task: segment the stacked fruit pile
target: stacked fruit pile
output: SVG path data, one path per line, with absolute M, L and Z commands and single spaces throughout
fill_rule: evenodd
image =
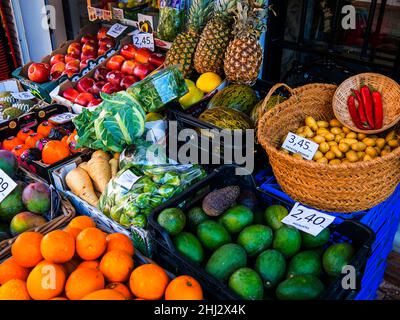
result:
M 202 202 L 202 207 L 193 207 L 186 213 L 177 208 L 169 208 L 162 211 L 157 218 L 158 223 L 173 237 L 173 242 L 177 251 L 188 260 L 204 268 L 206 272 L 219 280 L 227 283 L 230 289 L 242 298 L 251 300 L 275 297 L 279 299 L 316 299 L 322 294 L 325 287 L 323 280 L 325 274 L 333 278 L 340 275 L 343 266 L 349 263 L 354 254 L 354 248 L 347 243 L 329 245 L 330 231 L 328 227 L 316 236 L 301 232 L 297 229 L 283 224 L 281 220 L 288 214 L 287 208 L 275 204 L 263 210 L 258 206 L 255 195 L 248 191 L 242 192 L 238 186 L 229 186 L 214 191 L 205 196 Z
M 26 232 L 19 236 L 11 247 L 12 257 L 0 264 L 0 300 L 127 300 L 135 298 L 139 300 L 155 300 L 159 299 L 176 300 L 186 299 L 199 300 L 203 299 L 202 289 L 195 279 L 188 276 L 182 276 L 171 280 L 164 269 L 154 264 L 135 265 L 133 258 L 135 250 L 130 238 L 123 234 L 118 233 L 108 234 L 97 228 L 94 222 L 89 217 L 81 216 L 73 219 L 65 229 L 52 231 L 46 235 L 36 232 Z M 52 282 L 48 284 L 49 270 L 53 272 Z
M 69 45 L 65 54 L 54 54 L 51 58 L 49 63 L 35 63 L 31 64 L 28 70 L 28 76 L 30 80 L 39 83 L 44 83 L 50 81 L 54 81 L 65 75 L 69 78 L 78 73 L 88 66 L 89 60 L 94 60 L 103 55 L 116 45 L 115 40 L 106 34 L 110 28 L 103 27 L 98 30 L 97 35 L 87 34 L 81 37 L 80 42 L 74 42 Z

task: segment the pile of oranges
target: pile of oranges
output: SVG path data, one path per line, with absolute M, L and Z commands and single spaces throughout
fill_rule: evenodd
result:
M 11 248 L 12 257 L 0 264 L 0 300 L 128 300 L 132 299 L 143 300 L 156 300 L 164 298 L 168 300 L 203 300 L 202 288 L 196 280 L 188 276 L 181 276 L 171 280 L 163 268 L 154 264 L 145 264 L 136 267 L 133 258 L 135 249 L 130 238 L 123 234 L 118 233 L 108 234 L 97 228 L 93 220 L 85 216 L 78 216 L 72 220 L 64 230 L 56 230 L 44 235 L 37 232 L 25 232 L 18 237 Z

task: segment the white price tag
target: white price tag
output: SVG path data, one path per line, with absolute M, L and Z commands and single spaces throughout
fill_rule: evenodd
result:
M 313 209 L 308 208 L 304 206 L 297 202 L 289 214 L 281 220 L 281 222 L 294 227 L 302 231 L 310 234 L 316 236 L 331 224 L 336 218 Z
M 128 190 L 130 190 L 136 181 L 142 177 L 135 175 L 131 170 L 127 170 L 119 176 L 116 180 L 116 183 L 120 185 L 124 188 Z
M 35 98 L 35 97 L 32 93 L 27 91 L 28 92 L 15 92 L 11 94 L 15 99 L 20 100 L 30 100 Z
M 0 169 L 0 204 L 17 186 L 17 185 L 4 171 Z
M 138 13 L 138 27 L 141 31 L 145 32 L 152 33 L 154 29 L 153 26 L 153 16 L 147 15 L 140 13 Z
M 154 37 L 152 33 L 147 33 L 141 32 L 138 30 L 136 30 L 133 34 L 133 43 L 136 47 L 141 48 L 147 48 L 151 50 L 152 51 L 154 51 Z
M 116 23 L 111 27 L 107 33 L 107 35 L 112 36 L 110 37 L 116 38 L 120 36 L 127 28 L 127 26 L 122 25 L 118 23 Z
M 315 154 L 319 147 L 320 146 L 316 143 L 310 140 L 295 134 L 291 132 L 289 132 L 282 146 L 282 148 L 283 148 L 291 152 L 301 154 L 304 158 L 308 160 L 312 160 L 313 159 Z
M 78 116 L 76 114 L 68 113 L 64 113 L 62 114 L 56 115 L 49 118 L 50 121 L 57 124 L 62 124 L 66 123 L 70 121 L 76 117 Z

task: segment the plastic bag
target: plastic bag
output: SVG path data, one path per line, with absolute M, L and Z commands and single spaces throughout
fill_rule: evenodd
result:
M 163 0 L 160 2 L 159 15 L 159 21 L 157 30 L 157 34 L 159 38 L 163 40 L 172 42 L 176 37 L 182 30 L 184 22 L 184 11 L 185 0 Z

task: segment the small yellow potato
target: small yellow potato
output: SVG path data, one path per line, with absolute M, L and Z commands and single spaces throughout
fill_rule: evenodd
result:
M 330 132 L 334 134 L 335 135 L 337 135 L 343 132 L 341 128 L 337 127 L 332 127 L 330 130 Z
M 319 151 L 320 151 L 325 154 L 325 153 L 329 151 L 330 147 L 328 143 L 326 142 L 324 142 L 320 144 L 319 147 Z
M 336 146 L 339 144 L 335 141 L 329 141 L 328 143 L 332 148 L 332 146 Z
M 329 160 L 331 160 L 335 158 L 335 153 L 331 151 L 329 151 L 325 154 L 325 158 Z
M 317 124 L 319 128 L 327 128 L 329 127 L 329 123 L 326 121 L 317 121 Z
M 325 142 L 325 138 L 323 136 L 317 135 L 316 135 L 312 140 L 317 143 L 319 144 L 323 142 Z
M 346 153 L 346 157 L 350 162 L 354 162 L 353 163 L 358 161 L 358 157 L 356 152 L 353 150 L 351 150 Z
M 309 127 L 314 131 L 317 131 L 318 129 L 317 121 L 312 117 L 311 116 L 307 116 L 305 120 L 305 124 Z
M 341 164 L 342 163 L 340 159 L 334 159 L 329 161 L 329 165 L 334 165 Z
M 341 152 L 338 146 L 331 146 L 331 147 L 330 151 L 334 153 L 336 157 L 340 159 L 344 157 L 344 156 L 343 152 Z
M 315 134 L 311 128 L 307 126 L 308 127 L 305 127 L 304 133 L 305 133 L 307 138 L 311 138 L 315 136 Z
M 330 133 L 329 130 L 328 130 L 325 128 L 319 128 L 316 132 L 317 135 L 325 136 L 326 134 Z
M 391 139 L 393 140 L 390 140 L 387 142 L 388 144 L 391 148 L 395 148 L 399 147 L 399 140 L 395 139 Z
M 352 150 L 357 151 L 364 151 L 367 147 L 365 143 L 361 142 L 358 142 L 351 145 Z
M 363 161 L 369 161 L 373 159 L 370 155 L 366 154 L 363 159 Z
M 383 149 L 386 143 L 386 140 L 383 138 L 378 138 L 376 141 L 376 146 L 381 149 Z
M 330 126 L 333 127 L 342 127 L 342 124 L 336 119 L 332 119 L 330 122 Z
M 363 133 L 358 133 L 357 136 L 358 140 L 362 141 L 364 139 L 368 136 L 367 135 Z
M 346 127 L 342 127 L 344 128 L 342 129 L 345 134 L 347 134 L 351 132 L 352 132 L 350 128 Z
M 315 162 L 319 163 L 323 163 L 328 164 L 328 159 L 324 157 L 319 159 Z
M 386 141 L 387 142 L 394 139 L 397 139 L 397 135 L 395 131 L 392 131 L 388 133 L 385 139 Z
M 357 139 L 357 134 L 355 132 L 351 132 L 347 134 L 346 137 L 346 138 L 351 139 Z
M 315 161 L 320 159 L 324 157 L 323 153 L 321 151 L 317 150 L 314 156 L 313 160 L 315 160 Z
M 338 147 L 340 148 L 338 149 L 342 152 L 346 153 L 348 152 L 350 148 L 349 144 L 348 144 L 344 142 L 340 142 Z
M 359 159 L 359 160 L 363 160 L 363 159 L 366 154 L 364 151 L 359 151 L 358 150 L 357 155 Z
M 367 146 L 374 147 L 376 144 L 376 140 L 375 140 L 371 138 L 368 137 L 364 139 L 361 141 L 367 145 Z
M 365 153 L 373 158 L 375 158 L 378 154 L 378 153 L 375 148 L 371 147 L 367 147 L 365 150 Z
M 335 140 L 335 135 L 332 133 L 327 133 L 324 137 L 326 141 L 329 141 L 327 142 Z

